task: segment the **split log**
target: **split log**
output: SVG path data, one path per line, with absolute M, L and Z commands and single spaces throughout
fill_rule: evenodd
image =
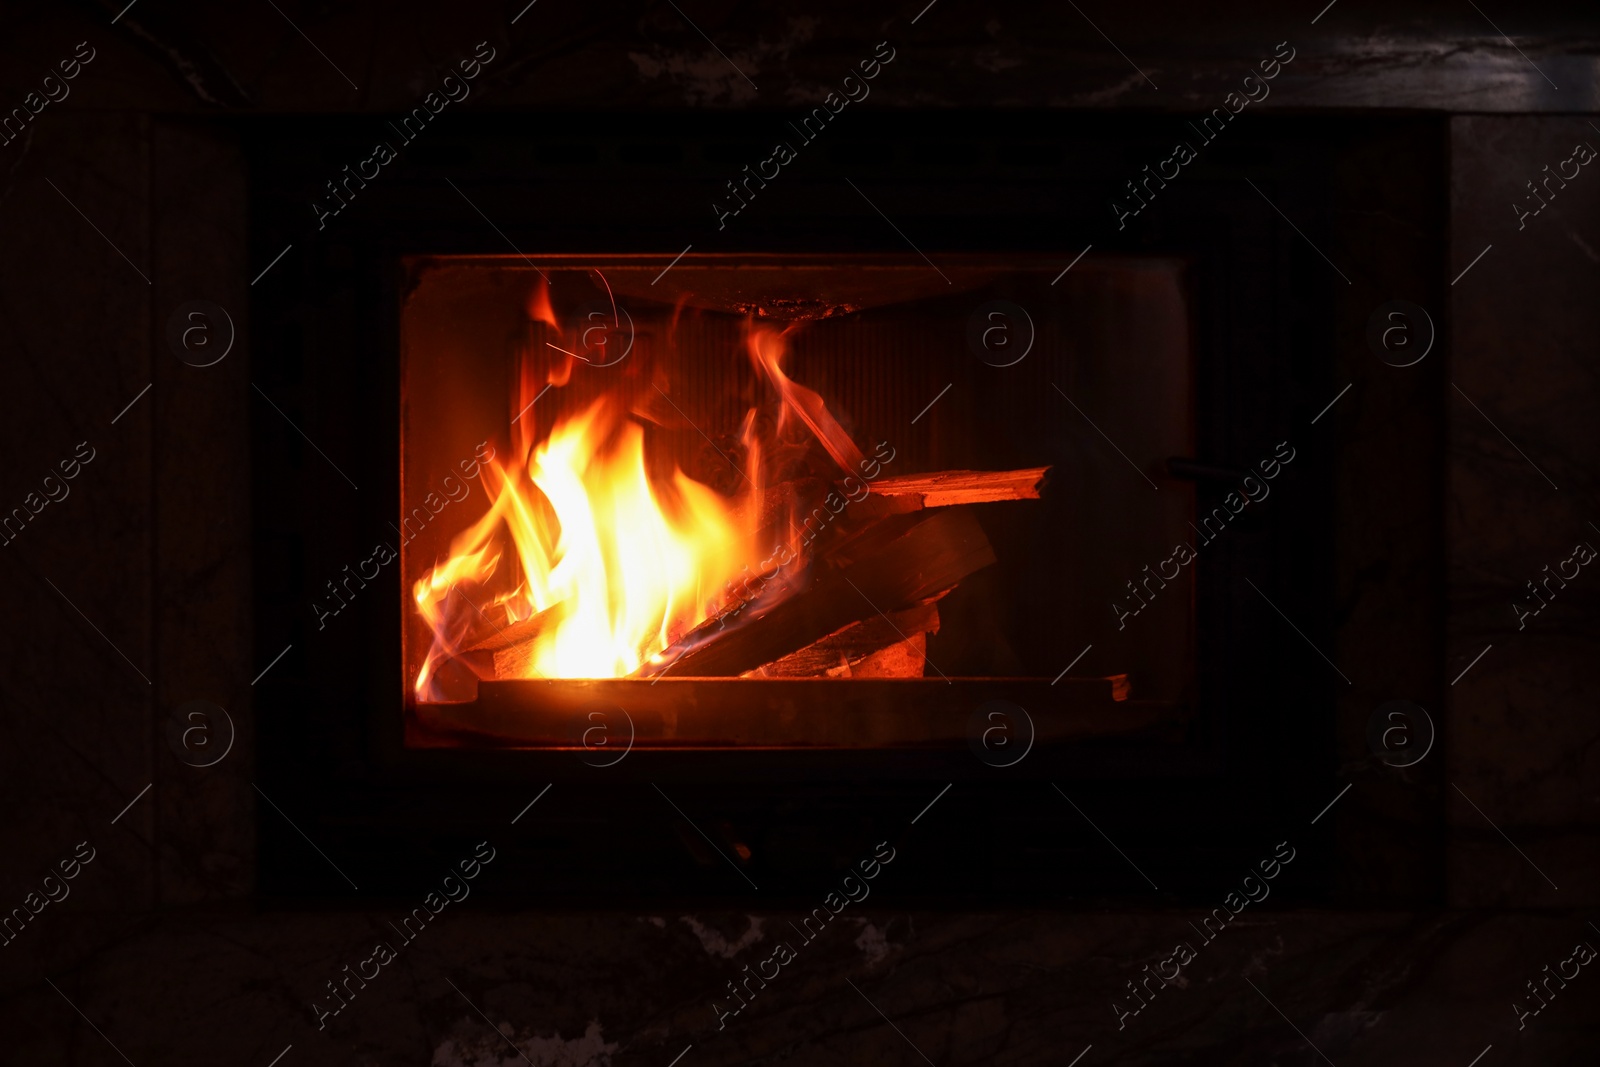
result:
M 853 664 L 848 669 L 848 677 L 855 679 L 878 678 L 924 678 L 927 660 L 926 653 L 928 634 L 920 633 L 872 654 Z
M 535 652 L 536 642 L 531 640 L 491 653 L 494 678 L 500 680 L 537 677 Z
M 869 494 L 849 503 L 842 486 L 811 477 L 782 482 L 767 488 L 758 506 L 760 539 L 777 545 L 793 537 L 805 537 L 813 554 L 828 555 L 838 542 L 890 516 L 934 508 L 980 503 L 1038 499 L 1050 467 L 1039 467 L 1008 471 L 953 470 L 882 479 L 869 483 Z
M 753 513 L 756 542 L 776 552 L 778 546 L 791 542 L 814 507 L 820 507 L 831 486 L 823 479 L 809 476 L 785 481 L 765 487 L 753 507 Z
M 952 470 L 880 479 L 872 484 L 872 494 L 890 498 L 914 498 L 916 507 L 931 508 L 963 504 L 1037 499 L 1050 467 L 1036 467 L 1009 471 L 986 471 Z
M 799 650 L 745 673 L 741 677 L 778 678 L 827 677 L 923 677 L 927 634 L 938 632 L 939 619 L 936 603 L 931 601 L 906 610 L 854 622 Z
M 480 663 L 487 658 L 492 665 L 493 677 L 500 680 L 534 677 L 533 654 L 536 641 L 566 615 L 566 606 L 564 602 L 552 606 L 526 619 L 500 626 L 464 651 L 460 658 L 472 663 Z
M 500 651 L 535 639 L 561 617 L 563 605 L 559 603 L 528 618 L 496 628 L 494 632 L 467 648 L 468 652 L 487 651 Z
M 906 609 L 941 595 L 972 573 L 997 560 L 981 527 L 968 511 L 942 509 L 935 512 L 893 516 L 875 524 L 839 546 L 820 562 L 809 586 L 763 611 L 751 606 L 731 628 L 719 620 L 696 629 L 639 672 L 639 676 L 736 676 L 774 662 L 859 620 Z

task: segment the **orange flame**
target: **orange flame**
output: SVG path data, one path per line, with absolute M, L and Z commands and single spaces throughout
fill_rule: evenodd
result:
M 787 330 L 781 331 L 768 327 L 756 327 L 749 330 L 747 342 L 752 361 L 779 391 L 782 402 L 779 426 L 781 432 L 791 412 L 805 424 L 834 461 L 848 474 L 855 474 L 864 456 L 827 409 L 826 404 L 817 393 L 790 380 L 781 368 L 781 360 L 787 352 Z
M 518 626 L 519 645 L 535 632 L 526 651 L 510 669 L 524 677 L 575 678 L 623 677 L 633 674 L 737 596 L 735 582 L 773 554 L 760 546 L 763 450 L 753 408 L 741 426 L 749 472 L 740 495 L 730 499 L 674 469 L 668 478 L 652 478 L 646 467 L 643 430 L 616 396 L 606 395 L 578 415 L 558 422 L 542 442 L 532 445 L 533 414 L 525 408 L 515 427 L 516 444 L 507 460 L 490 460 L 482 478 L 492 504 L 476 522 L 453 539 L 449 556 L 414 585 L 412 597 L 435 637 L 414 684 L 419 700 L 443 700 L 437 670 L 487 638 Z M 788 345 L 783 332 L 751 326 L 746 340 L 752 360 L 779 393 L 781 427 L 793 413 L 843 468 L 854 471 L 862 455 L 816 393 L 789 379 L 780 366 Z M 554 323 L 547 291 L 541 285 L 529 302 L 529 318 Z M 525 360 L 517 391 L 525 404 L 532 399 L 537 378 Z M 482 678 L 498 677 L 480 659 L 463 661 Z M 798 583 L 781 581 L 772 586 L 781 596 Z

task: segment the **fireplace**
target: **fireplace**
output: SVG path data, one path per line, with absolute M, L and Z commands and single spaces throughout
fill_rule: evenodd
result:
M 1325 0 L 1276 20 L 1251 10 L 928 4 L 834 12 L 753 4 L 535 5 L 147 4 L 42 5 L 13 35 L 43 67 L 82 42 L 83 73 L 15 87 L 4 180 L 9 378 L 7 706 L 12 1040 L 23 1062 L 125 1061 L 366 1062 L 923 1062 L 1371 1062 L 1563 1062 L 1596 1041 L 1572 992 L 1538 1011 L 1521 984 L 1566 956 L 1594 885 L 1587 585 L 1560 561 L 1589 537 L 1592 300 L 1600 199 L 1566 161 L 1592 136 L 1593 44 L 1573 20 L 1457 3 L 1396 18 Z M 658 527 L 698 494 L 717 548 L 654 603 L 612 662 L 544 665 L 530 644 L 561 583 L 518 597 L 528 576 L 459 563 L 509 484 L 543 508 L 518 471 L 607 396 L 602 459 L 635 432 Z M 961 513 L 985 544 L 926 596 L 882 597 L 911 557 L 845 541 Z M 766 493 L 793 481 L 805 559 L 739 542 L 753 511 L 746 476 Z M 879 470 L 839 462 L 783 400 L 761 351 Z M 842 573 L 856 614 L 772 622 Z M 505 567 L 516 544 L 504 522 L 481 538 Z M 434 625 L 415 594 L 444 568 Z M 878 39 L 899 53 L 864 89 Z
M 1062 274 L 1059 256 L 954 255 L 935 266 L 913 255 L 787 255 L 408 257 L 400 322 L 400 513 L 396 520 L 407 745 L 580 747 L 602 721 L 640 747 L 928 747 L 963 743 L 994 729 L 981 707 L 1032 742 L 1119 733 L 1182 720 L 1193 689 L 1193 575 L 1149 573 L 1157 549 L 1193 539 L 1193 489 L 1169 476 L 1164 459 L 1194 452 L 1189 298 L 1182 259 L 1160 256 L 1087 258 Z M 1112 427 L 1141 457 L 1112 470 L 1070 465 L 1052 485 L 1052 437 L 1066 418 Z M 334 613 L 363 586 L 361 575 L 347 570 L 318 610 Z M 1078 670 L 1077 634 L 1093 635 L 1099 671 Z M 386 544 L 362 565 L 368 575 L 395 553 Z M 1128 374 L 1150 384 L 1134 396 L 1119 386 Z M 1096 513 L 1116 502 L 1124 514 L 1113 524 Z
M 1161 886 L 1209 885 L 1269 832 L 1250 801 L 1253 775 L 1311 794 L 1327 783 L 1333 707 L 1316 659 L 1273 607 L 1325 644 L 1337 507 L 1366 508 L 1332 422 L 1309 423 L 1337 392 L 1326 315 L 1367 316 L 1282 212 L 1333 258 L 1388 215 L 1370 211 L 1372 171 L 1354 182 L 1351 159 L 1416 155 L 1379 189 L 1425 228 L 1440 224 L 1418 190 L 1438 158 L 1423 125 L 1403 119 L 1240 123 L 1215 158 L 1235 171 L 1172 188 L 1123 233 L 1105 239 L 1103 183 L 1160 143 L 1159 120 L 1062 114 L 862 116 L 860 131 L 824 144 L 721 231 L 703 196 L 760 141 L 760 116 L 545 117 L 536 129 L 484 115 L 432 131 L 305 250 L 285 257 L 253 294 L 254 383 L 273 400 L 253 414 L 257 635 L 262 663 L 290 649 L 258 688 L 264 784 L 380 883 L 409 848 L 449 856 L 486 805 L 517 811 L 554 780 L 553 810 L 505 853 L 525 892 L 564 899 L 732 893 L 743 884 L 654 791 L 658 786 L 763 881 L 802 893 L 842 849 L 914 814 L 951 781 L 973 790 L 950 831 L 987 866 L 951 860 L 937 872 L 942 899 L 1051 894 L 1141 892 L 1072 809 L 1041 804 L 1053 781 L 1074 781 L 1087 810 L 1116 808 L 1127 843 L 1176 858 Z M 415 596 L 491 509 L 502 475 L 608 396 L 611 450 L 631 426 L 652 485 L 676 486 L 675 469 L 734 516 L 753 487 L 803 479 L 840 535 L 932 517 L 980 535 L 993 559 L 891 604 L 853 572 L 851 615 L 812 618 L 748 662 L 674 661 L 696 620 L 677 620 L 635 666 L 497 676 L 490 640 L 531 619 L 509 572 L 441 582 L 443 616 L 481 629 L 417 683 L 437 636 Z M 256 121 L 248 136 L 260 261 L 304 236 L 307 191 L 355 134 L 347 118 Z M 784 410 L 780 383 L 751 354 L 777 336 L 776 365 L 877 469 L 865 497 L 798 414 L 789 415 L 790 466 L 750 465 L 745 419 L 771 432 Z M 772 570 L 772 544 L 697 592 L 699 619 L 741 639 L 777 614 L 742 575 Z M 327 888 L 296 837 L 266 819 L 260 824 L 263 891 L 294 897 Z M 998 498 L 889 513 L 952 472 L 970 472 Z M 826 641 L 851 624 L 888 622 L 891 671 Z M 811 676 L 784 676 L 770 665 L 822 642 Z M 508 562 L 516 544 L 503 522 L 484 545 Z M 936 593 L 937 622 L 903 618 Z

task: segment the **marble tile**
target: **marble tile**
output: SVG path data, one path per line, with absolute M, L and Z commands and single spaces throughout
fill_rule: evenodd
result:
M 1590 787 L 1600 769 L 1600 721 L 1582 711 L 1595 701 L 1596 638 L 1590 618 L 1600 599 L 1600 570 L 1550 584 L 1548 605 L 1530 618 L 1520 613 L 1541 603 L 1526 584 L 1559 567 L 1580 540 L 1600 546 L 1600 532 L 1589 527 L 1600 452 L 1591 424 L 1600 391 L 1591 363 L 1600 310 L 1588 295 L 1600 281 L 1600 259 L 1585 244 L 1600 225 L 1600 167 L 1584 167 L 1565 189 L 1552 183 L 1546 209 L 1521 218 L 1513 205 L 1535 205 L 1525 184 L 1569 157 L 1578 141 L 1600 145 L 1600 136 L 1582 118 L 1460 118 L 1452 120 L 1452 271 L 1462 271 L 1485 247 L 1490 249 L 1452 288 L 1451 447 L 1448 508 L 1450 627 L 1450 728 L 1445 732 L 1452 789 L 1481 807 L 1481 814 L 1456 794 L 1447 808 L 1452 829 L 1450 899 L 1464 906 L 1591 906 L 1600 900 L 1600 880 L 1592 845 L 1597 806 Z M 1516 856 L 1501 831 L 1527 853 L 1529 862 Z
M 151 411 L 149 395 L 134 403 L 150 381 L 147 126 L 140 117 L 61 113 L 37 121 L 30 144 L 13 144 L 0 210 L 0 345 L 5 354 L 7 389 L 0 429 L 0 501 L 7 514 L 35 494 L 56 494 L 0 551 L 0 572 L 7 588 L 0 695 L 6 705 L 4 746 L 0 746 L 0 800 L 8 811 L 4 889 L 16 896 L 85 839 L 100 851 L 98 878 L 85 878 L 75 894 L 109 910 L 150 906 L 154 810 L 147 797 L 112 827 L 111 820 L 154 780 L 150 731 L 156 667 L 151 609 Z
M 1338 1064 L 1466 1063 L 1492 1043 L 1498 1064 L 1572 1063 L 1600 1042 L 1600 978 L 1583 971 L 1519 1029 L 1513 1002 L 1532 1004 L 1523 983 L 1570 955 L 1575 941 L 1600 939 L 1577 914 L 1260 912 L 1204 944 L 1189 925 L 1198 913 L 980 914 L 845 912 L 808 945 L 788 929 L 794 914 L 680 914 L 443 915 L 362 988 L 352 982 L 346 1008 L 320 1032 L 308 1004 L 322 984 L 368 955 L 403 909 L 388 912 L 241 916 L 196 913 L 137 929 L 52 980 L 135 1064 L 267 1063 L 289 1044 L 295 1063 L 511 1064 L 603 1067 L 672 1062 L 718 1065 L 777 1059 L 796 1064 L 875 1063 L 963 1063 L 1064 1064 L 1092 1045 L 1082 1062 L 1170 1063 L 1321 1062 L 1308 1043 Z M 113 1062 L 105 1043 L 47 984 L 36 980 L 10 985 L 0 1009 L 15 1054 L 25 1062 Z M 732 1004 L 725 985 L 771 955 L 784 939 L 796 953 L 720 1030 L 718 1009 Z M 1170 956 L 1181 941 L 1196 954 L 1166 986 L 1150 980 L 1143 1010 L 1122 1016 L 1134 1002 L 1125 985 Z M 729 957 L 721 948 L 755 927 L 760 935 Z
M 206 122 L 162 122 L 153 129 L 152 224 L 156 266 L 153 334 L 154 400 L 155 611 L 161 669 L 157 690 L 161 899 L 168 903 L 247 896 L 254 883 L 252 680 L 264 664 L 254 663 L 251 635 L 250 493 L 241 473 L 250 469 L 250 375 L 246 172 L 236 133 Z M 192 701 L 207 701 L 223 710 L 196 718 L 183 709 Z

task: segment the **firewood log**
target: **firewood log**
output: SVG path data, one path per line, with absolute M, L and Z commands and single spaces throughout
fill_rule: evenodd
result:
M 472 662 L 481 662 L 486 657 L 492 662 L 493 676 L 497 679 L 509 679 L 533 677 L 533 654 L 536 641 L 565 616 L 567 605 L 559 603 L 526 619 L 503 625 L 497 625 L 493 630 L 467 649 L 459 658 Z
M 636 676 L 731 676 L 750 671 L 779 659 L 857 621 L 905 609 L 943 594 L 971 573 L 995 562 L 994 552 L 977 521 L 964 509 L 944 509 L 888 517 L 833 548 L 825 558 L 816 562 L 809 587 L 767 608 L 755 603 L 736 616 L 731 624 L 719 619 L 695 629 L 639 671 Z
M 561 618 L 564 613 L 562 604 L 558 603 L 526 619 L 499 626 L 492 632 L 469 647 L 466 651 L 500 651 L 533 640 Z
M 1033 499 L 1039 498 L 1049 467 L 1038 467 L 1007 471 L 985 471 L 951 470 L 884 478 L 872 483 L 873 494 L 889 498 L 916 498 L 916 507 L 931 508 L 962 504 Z
M 885 616 L 874 616 L 854 622 L 799 650 L 741 675 L 747 677 L 922 677 L 927 634 L 938 632 L 939 618 L 935 601 Z
M 848 676 L 853 679 L 880 678 L 919 678 L 925 675 L 928 633 L 919 633 L 871 654 L 848 666 Z

